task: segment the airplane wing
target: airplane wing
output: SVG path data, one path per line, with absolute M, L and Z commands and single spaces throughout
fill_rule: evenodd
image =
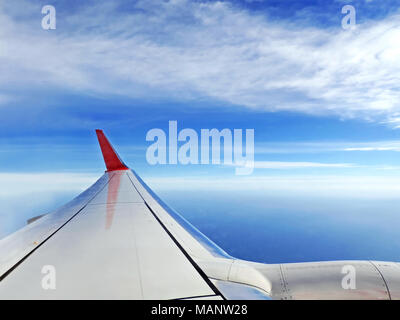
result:
M 103 176 L 88 189 L 64 206 L 51 213 L 31 219 L 28 225 L 0 241 L 0 299 L 224 299 L 400 299 L 400 264 L 391 262 L 344 261 L 280 264 L 264 264 L 239 260 L 230 256 L 159 199 L 134 171 L 129 169 L 122 161 L 100 129 L 96 131 L 107 169 Z M 351 270 L 356 278 L 350 287 L 342 285 L 345 277 L 343 270 Z

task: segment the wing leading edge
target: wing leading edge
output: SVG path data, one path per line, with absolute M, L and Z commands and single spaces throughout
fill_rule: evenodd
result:
M 87 190 L 63 207 L 32 222 L 20 230 L 0 241 L 0 299 L 311 299 L 400 299 L 400 264 L 391 262 L 345 261 L 282 264 L 262 264 L 237 259 L 230 256 L 158 198 L 136 173 L 125 165 L 101 130 L 96 131 L 107 170 L 101 178 Z M 349 289 L 343 287 L 343 268 L 350 265 L 356 270 L 357 286 Z
M 137 190 L 133 182 L 134 176 L 128 168 L 120 159 L 102 132 L 96 131 L 107 169 L 104 175 L 90 188 L 64 207 L 33 222 L 14 234 L 0 241 L 0 299 L 188 299 L 195 298 L 224 299 L 220 292 L 160 221 Z M 48 280 L 45 270 L 54 270 L 55 278 L 55 290 L 50 289 L 42 282 Z

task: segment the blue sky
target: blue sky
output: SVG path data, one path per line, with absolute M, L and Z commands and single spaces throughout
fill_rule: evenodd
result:
M 105 170 L 93 129 L 102 128 L 117 147 L 122 158 L 156 189 L 163 192 L 186 189 L 262 190 L 282 196 L 286 194 L 332 195 L 358 198 L 396 198 L 400 185 L 396 182 L 400 177 L 400 65 L 398 61 L 400 30 L 399 1 L 362 0 L 358 1 L 259 1 L 196 1 L 182 0 L 160 1 L 32 1 L 19 0 L 0 3 L 0 176 L 3 181 L 0 193 L 0 236 L 22 225 L 31 211 L 49 210 L 86 187 Z M 255 128 L 256 168 L 251 176 L 237 177 L 230 166 L 180 165 L 149 165 L 146 161 L 146 132 L 153 128 L 167 129 L 169 120 L 177 120 L 179 129 L 192 128 L 199 132 L 203 128 Z M 49 3 L 57 9 L 57 30 L 41 29 L 41 7 Z M 341 7 L 349 3 L 356 8 L 357 26 L 355 30 L 343 30 Z M 29 199 L 24 206 L 18 201 L 22 197 Z

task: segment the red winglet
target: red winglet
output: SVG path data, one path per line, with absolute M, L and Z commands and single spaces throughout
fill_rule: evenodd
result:
M 107 171 L 126 170 L 130 169 L 123 163 L 123 162 L 120 158 L 104 134 L 102 130 L 97 129 L 96 132 L 100 146 L 107 169 Z

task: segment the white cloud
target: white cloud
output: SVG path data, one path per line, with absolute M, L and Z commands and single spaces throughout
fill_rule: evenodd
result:
M 400 141 L 379 141 L 377 142 L 355 143 L 347 143 L 348 147 L 345 147 L 341 150 L 346 151 L 392 151 L 399 152 L 400 150 Z
M 400 141 L 392 140 L 386 140 L 382 141 L 357 142 L 351 141 L 345 142 L 341 141 L 335 142 L 336 141 L 313 142 L 276 142 L 260 143 L 255 147 L 256 154 L 278 154 L 321 153 L 347 151 L 400 151 Z
M 300 195 L 308 195 L 315 198 L 319 196 L 355 198 L 397 198 L 400 191 L 399 176 L 364 176 L 334 175 L 302 176 L 298 175 L 272 176 L 265 175 L 263 176 L 231 177 L 223 177 L 216 179 L 210 180 L 204 177 L 150 177 L 143 179 L 155 190 L 170 190 L 181 191 L 193 190 L 226 191 L 240 191 L 253 192 L 257 191 L 268 192 L 269 196 L 276 193 L 287 197 L 288 193 Z
M 245 166 L 249 168 L 260 169 L 270 169 L 274 170 L 279 169 L 310 169 L 314 168 L 321 169 L 337 168 L 335 169 L 356 168 L 376 170 L 400 170 L 400 167 L 395 165 L 365 165 L 349 163 L 331 163 L 309 162 L 302 162 L 288 161 L 290 162 L 282 161 L 255 161 L 254 164 L 248 164 Z M 360 148 L 353 150 L 347 150 L 350 151 L 371 151 Z M 238 167 L 243 167 L 240 165 L 235 165 Z
M 348 163 L 328 163 L 312 162 L 280 161 L 255 161 L 252 163 L 247 163 L 246 167 L 260 169 L 296 169 L 319 168 L 354 168 L 359 166 L 354 164 Z M 242 167 L 242 165 L 230 164 L 226 164 L 229 166 L 235 166 Z
M 398 147 L 354 147 L 350 148 L 345 148 L 344 151 L 400 151 L 400 148 Z
M 30 5 L 24 8 L 29 19 L 19 19 L 4 14 L 12 9 L 13 3 L 3 4 L 4 10 L 0 10 L 0 62 L 2 66 L 0 84 L 5 87 L 25 86 L 50 89 L 61 88 L 97 95 L 112 94 L 153 99 L 158 96 L 186 100 L 208 98 L 260 110 L 273 111 L 286 110 L 317 114 L 332 114 L 343 118 L 354 117 L 397 124 L 400 120 L 400 91 L 398 87 L 400 76 L 400 63 L 398 59 L 400 52 L 400 15 L 395 15 L 384 20 L 365 23 L 352 32 L 341 30 L 339 20 L 337 28 L 323 29 L 273 21 L 262 15 L 256 15 L 222 2 L 204 3 L 176 0 L 166 1 L 139 1 L 130 13 L 117 11 L 118 2 L 99 3 L 67 15 L 65 10 L 58 11 L 57 31 L 41 31 L 36 6 Z
M 73 191 L 78 193 L 86 189 L 98 179 L 99 175 L 76 173 L 0 173 L 0 197 L 14 196 L 20 196 L 22 197 L 28 194 L 33 194 L 38 192 L 43 193 L 47 192 L 51 193 L 63 191 L 64 192 L 69 192 Z
M 330 163 L 308 162 L 290 162 L 270 161 L 254 161 L 254 168 L 277 169 L 291 169 L 314 168 L 353 168 L 357 165 L 346 163 Z
M 93 175 L 77 173 L 62 173 L 55 172 L 53 173 L 0 173 L 0 239 L 6 235 L 24 226 L 29 218 L 50 212 L 71 200 L 76 196 L 87 188 L 98 179 L 99 175 Z

